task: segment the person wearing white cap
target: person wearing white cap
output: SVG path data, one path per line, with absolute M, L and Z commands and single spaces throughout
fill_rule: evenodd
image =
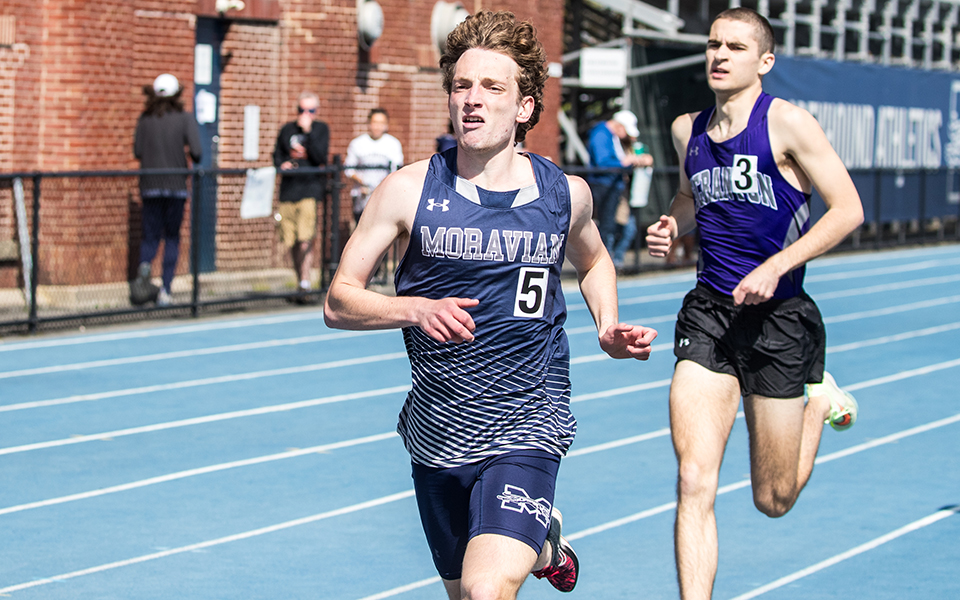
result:
M 628 110 L 622 110 L 615 113 L 610 120 L 601 122 L 594 126 L 589 135 L 588 149 L 592 166 L 597 168 L 616 169 L 627 167 L 648 166 L 652 164 L 652 159 L 648 153 L 639 155 L 624 151 L 624 145 L 639 136 L 637 115 Z M 616 226 L 616 213 L 620 198 L 626 187 L 623 172 L 612 171 L 587 175 L 587 180 L 590 185 L 593 196 L 600 234 L 605 245 L 612 255 Z
M 139 305 L 155 300 L 159 306 L 172 303 L 171 287 L 179 255 L 180 230 L 188 192 L 185 175 L 142 175 L 139 184 L 142 203 L 142 234 L 139 265 L 136 279 L 131 284 L 130 297 L 132 304 Z M 141 164 L 141 169 L 186 169 L 188 165 L 184 149 L 189 146 L 189 154 L 195 164 L 201 160 L 202 151 L 197 122 L 191 113 L 185 112 L 180 98 L 182 90 L 176 77 L 166 73 L 158 76 L 153 83 L 142 88 L 146 97 L 145 108 L 137 123 L 134 139 L 134 154 Z M 161 239 L 165 242 L 162 266 L 162 287 L 158 289 L 150 282 L 151 264 L 157 253 Z
M 160 75 L 154 80 L 153 87 L 156 96 L 161 97 L 172 97 L 180 92 L 180 88 L 178 80 L 174 75 L 166 73 Z

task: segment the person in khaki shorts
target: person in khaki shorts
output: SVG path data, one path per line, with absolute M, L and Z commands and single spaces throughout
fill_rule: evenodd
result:
M 291 173 L 283 176 L 280 183 L 279 201 L 280 229 L 282 242 L 290 249 L 293 266 L 299 281 L 299 290 L 304 291 L 311 289 L 310 267 L 313 262 L 313 239 L 316 234 L 317 212 L 317 201 L 324 199 L 325 177 L 317 174 L 295 175 Z M 278 136 L 274 152 L 274 164 L 282 172 L 291 172 L 303 167 L 316 167 L 326 165 L 329 142 L 329 129 L 326 123 L 315 119 L 320 102 L 318 96 L 310 92 L 302 92 L 298 101 L 298 119 L 282 126 Z

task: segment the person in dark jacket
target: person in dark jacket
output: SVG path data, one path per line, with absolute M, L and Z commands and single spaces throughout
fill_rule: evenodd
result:
M 315 174 L 305 175 L 285 174 L 281 180 L 279 195 L 280 230 L 283 242 L 290 250 L 294 269 L 299 280 L 299 290 L 304 291 L 311 289 L 310 267 L 313 261 L 313 239 L 316 233 L 317 213 L 317 201 L 323 199 L 325 191 L 325 176 Z M 329 129 L 326 123 L 315 119 L 320 102 L 318 96 L 310 92 L 302 92 L 298 101 L 298 119 L 282 126 L 277 139 L 274 154 L 274 164 L 280 171 L 288 173 L 302 167 L 319 167 L 327 164 L 329 140 Z
M 142 237 L 137 278 L 131 285 L 131 303 L 138 305 L 155 300 L 159 306 L 171 304 L 171 286 L 179 255 L 180 230 L 188 192 L 185 175 L 143 175 L 140 179 L 140 193 L 143 205 L 142 214 Z M 192 114 L 184 111 L 181 95 L 182 90 L 176 77 L 170 74 L 160 74 L 151 86 L 144 86 L 145 108 L 137 123 L 134 139 L 134 154 L 141 164 L 141 169 L 186 169 L 188 165 L 185 152 L 187 146 L 192 162 L 199 163 L 202 153 L 197 122 Z M 157 253 L 161 239 L 165 242 L 162 269 L 162 287 L 158 289 L 150 283 L 151 264 Z

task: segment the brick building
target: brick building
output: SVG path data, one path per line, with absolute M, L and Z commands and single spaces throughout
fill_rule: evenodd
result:
M 277 131 L 284 122 L 294 119 L 297 97 L 302 90 L 315 90 L 322 100 L 319 115 L 331 128 L 331 154 L 345 154 L 348 141 L 364 131 L 368 109 L 383 105 L 391 115 L 391 133 L 401 140 L 408 162 L 428 157 L 433 151 L 435 137 L 446 129 L 446 106 L 437 68 L 439 52 L 431 36 L 431 19 L 437 7 L 437 0 L 378 0 L 384 16 L 382 34 L 367 50 L 358 41 L 358 7 L 372 0 L 246 0 L 241 8 L 219 13 L 217 0 L 64 0 L 56 2 L 5 0 L 0 4 L 0 173 L 39 171 L 124 170 L 139 168 L 132 154 L 132 134 L 143 105 L 143 86 L 165 71 L 180 79 L 188 111 L 193 109 L 195 94 L 203 88 L 216 96 L 216 122 L 202 126 L 214 168 L 247 168 L 269 165 Z M 139 216 L 135 177 L 97 184 L 77 178 L 65 178 L 43 187 L 38 281 L 44 286 L 70 286 L 126 282 L 137 259 Z M 248 262 L 284 269 L 289 264 L 270 223 L 239 223 L 237 185 L 221 184 L 217 196 L 215 270 L 241 269 Z M 562 50 L 563 0 L 461 0 L 466 11 L 507 9 L 535 23 L 551 62 L 559 62 Z M 549 80 L 543 119 L 528 137 L 526 147 L 541 154 L 558 157 L 559 80 Z M 9 181 L 0 182 L 0 242 L 14 240 L 17 230 Z M 244 159 L 244 112 L 248 105 L 259 109 L 258 158 Z M 0 260 L 0 288 L 16 287 L 21 275 L 17 261 Z M 179 274 L 190 268 L 185 222 Z M 212 55 L 197 51 L 198 43 L 212 47 Z M 210 82 L 194 84 L 195 77 L 210 77 Z M 350 214 L 344 197 L 342 215 Z

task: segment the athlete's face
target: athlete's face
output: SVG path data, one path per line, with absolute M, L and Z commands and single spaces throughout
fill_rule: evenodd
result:
M 719 19 L 711 25 L 706 51 L 706 67 L 709 86 L 716 92 L 735 92 L 759 83 L 762 76 L 772 68 L 774 60 L 773 53 L 760 53 L 753 25 L 745 22 L 727 19 Z
M 497 52 L 477 48 L 466 51 L 459 59 L 454 71 L 448 105 L 454 132 L 461 148 L 479 151 L 494 151 L 513 145 L 517 124 L 528 121 L 533 111 L 534 101 L 532 97 L 521 97 L 517 80 L 518 66 L 512 58 Z

